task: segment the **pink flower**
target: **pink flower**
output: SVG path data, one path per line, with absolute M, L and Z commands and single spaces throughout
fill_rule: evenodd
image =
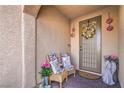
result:
M 116 55 L 111 55 L 111 57 L 113 60 L 118 59 L 118 56 Z
M 50 68 L 50 64 L 48 63 L 46 63 L 45 66 L 45 68 Z
M 119 60 L 119 59 L 117 55 L 107 55 L 103 57 L 106 59 L 104 60 L 114 61 L 115 61 L 115 62 Z
M 40 67 L 45 68 L 50 68 L 51 66 L 49 62 L 47 61 L 49 60 L 45 60 L 41 63 L 44 63 L 40 65 L 42 66 Z

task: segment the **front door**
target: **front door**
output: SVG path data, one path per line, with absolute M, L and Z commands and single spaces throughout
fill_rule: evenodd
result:
M 80 35 L 79 33 L 80 39 L 80 46 L 79 44 L 80 54 L 79 52 L 80 58 L 79 67 L 81 70 L 85 70 L 97 73 L 101 73 L 101 16 L 98 16 L 93 18 L 85 20 L 79 22 L 79 29 Z M 91 32 L 91 30 L 95 30 L 94 33 L 91 34 L 90 30 Z M 88 34 L 89 36 L 89 37 L 87 36 Z M 85 32 L 88 31 L 90 32 Z M 95 27 L 92 27 L 93 26 Z M 88 27 L 90 28 L 87 28 Z

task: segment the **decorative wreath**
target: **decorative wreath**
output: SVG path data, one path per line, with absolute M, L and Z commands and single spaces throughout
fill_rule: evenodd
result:
M 89 23 L 89 20 L 87 24 L 83 24 L 82 27 L 82 36 L 87 39 L 92 38 L 93 38 L 94 34 L 95 36 L 96 30 L 96 26 L 95 28 L 96 23 L 95 22 Z
M 107 31 L 111 31 L 115 28 L 112 26 L 113 19 L 114 18 L 110 17 L 110 13 L 108 13 L 108 18 L 106 20 L 106 24 L 108 25 L 106 29 Z
M 107 24 L 111 24 L 113 21 L 113 20 L 110 16 L 106 21 Z

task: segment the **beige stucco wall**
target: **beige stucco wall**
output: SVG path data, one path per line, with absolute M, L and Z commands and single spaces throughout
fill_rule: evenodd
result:
M 35 25 L 35 17 L 28 14 L 23 13 L 23 7 L 21 6 L 0 6 L 0 52 L 0 87 L 34 87 L 35 85 Z
M 0 6 L 0 87 L 21 87 L 21 80 L 22 74 L 21 76 L 22 71 L 21 66 L 22 68 L 22 64 L 21 47 L 21 6 Z
M 118 12 L 117 7 L 113 6 L 113 7 L 106 8 L 99 11 L 94 12 L 80 17 L 76 18 L 71 22 L 71 27 L 73 23 L 74 23 L 76 31 L 75 32 L 75 37 L 73 38 L 71 38 L 71 53 L 73 62 L 78 70 L 79 68 L 79 21 L 94 17 L 100 15 L 102 16 L 102 72 L 103 70 L 104 63 L 103 56 L 106 55 L 110 54 L 114 54 L 118 55 Z M 108 13 L 109 11 L 114 20 L 112 24 L 114 27 L 114 28 L 111 32 L 107 32 L 106 29 L 106 22 L 105 22 L 108 17 Z
M 51 6 L 47 6 L 43 8 L 42 8 L 39 14 L 37 21 L 37 73 L 39 83 L 40 81 L 40 76 L 38 72 L 41 70 L 40 67 L 42 61 L 48 54 L 49 53 L 53 50 L 58 54 L 61 52 L 70 52 L 70 47 L 68 47 L 68 45 L 70 42 L 69 25 L 69 20 L 53 7 Z
M 22 65 L 23 63 L 22 68 L 23 73 L 22 80 L 23 84 L 22 87 L 34 87 L 35 85 L 35 17 L 25 13 L 23 13 L 22 22 L 22 37 L 23 35 L 22 40 L 22 45 L 23 43 L 22 50 L 23 48 L 22 52 L 23 51 L 22 57 L 23 55 L 22 60 L 23 58 Z
M 119 60 L 120 58 L 119 65 L 119 78 L 121 86 L 122 87 L 124 88 L 124 6 L 120 6 L 119 9 L 119 23 L 120 27 L 119 34 Z

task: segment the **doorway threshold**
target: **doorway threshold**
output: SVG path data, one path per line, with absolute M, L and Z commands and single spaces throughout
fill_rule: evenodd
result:
M 89 79 L 95 80 L 101 78 L 101 74 L 97 73 L 84 70 L 79 70 L 79 75 L 82 77 Z

